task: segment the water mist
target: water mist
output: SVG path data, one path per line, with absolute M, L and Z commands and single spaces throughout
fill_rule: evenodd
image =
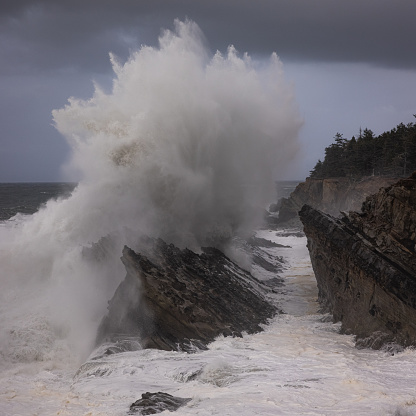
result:
M 291 87 L 285 82 L 282 67 L 277 55 L 273 54 L 267 64 L 253 62 L 248 55 L 240 56 L 232 46 L 224 56 L 218 52 L 212 56 L 205 46 L 203 35 L 195 23 L 175 21 L 175 31 L 166 31 L 160 36 L 158 48 L 144 46 L 132 54 L 125 64 L 110 56 L 115 75 L 111 92 L 107 93 L 97 85 L 91 99 L 85 101 L 72 98 L 63 109 L 52 111 L 56 127 L 72 147 L 71 160 L 66 168 L 82 177 L 70 199 L 51 201 L 37 213 L 16 226 L 1 229 L 2 304 L 15 305 L 2 309 L 3 319 L 8 321 L 0 336 L 3 357 L 20 361 L 53 360 L 68 352 L 63 346 L 68 341 L 72 349 L 86 352 L 94 339 L 96 326 L 106 310 L 107 302 L 125 273 L 119 258 L 124 244 L 135 245 L 140 235 L 158 236 L 179 246 L 197 250 L 202 245 L 221 244 L 235 234 L 246 235 L 260 222 L 265 203 L 274 200 L 274 176 L 284 171 L 298 149 L 297 134 L 301 124 Z M 34 339 L 34 325 L 41 336 Z M 31 310 L 31 320 L 24 319 Z

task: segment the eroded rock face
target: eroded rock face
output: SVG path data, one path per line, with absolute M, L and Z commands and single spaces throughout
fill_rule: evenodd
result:
M 308 242 L 308 246 L 319 289 L 319 298 L 323 311 L 332 312 L 335 321 L 341 321 L 343 332 L 356 334 L 358 345 L 378 348 L 387 343 L 394 342 L 404 346 L 416 345 L 416 256 L 415 252 L 416 234 L 416 174 L 409 178 L 401 180 L 394 185 L 384 189 L 366 199 L 361 212 L 351 212 L 342 218 L 336 218 L 305 205 L 299 213 Z
M 104 318 L 98 331 L 97 344 L 109 341 L 123 343 L 123 339 L 138 338 L 143 348 L 155 348 L 169 350 L 191 350 L 195 346 L 202 348 L 216 337 L 222 334 L 226 336 L 233 335 L 241 336 L 242 332 L 254 333 L 262 330 L 261 325 L 278 312 L 278 308 L 267 299 L 267 294 L 271 289 L 240 268 L 218 250 L 213 248 L 205 248 L 201 254 L 197 254 L 187 249 L 181 250 L 160 240 L 153 241 L 153 246 L 143 255 L 125 247 L 123 251 L 122 261 L 126 267 L 127 275 L 110 302 L 108 315 Z
M 341 211 L 359 210 L 364 199 L 368 196 L 377 192 L 380 188 L 389 186 L 397 182 L 398 178 L 392 178 L 375 176 L 365 177 L 359 180 L 355 180 L 345 177 L 339 178 L 317 179 L 307 178 L 305 182 L 300 183 L 292 193 L 289 198 L 282 198 L 280 202 L 280 207 L 278 221 L 283 222 L 296 217 L 302 206 L 306 204 L 337 217 Z

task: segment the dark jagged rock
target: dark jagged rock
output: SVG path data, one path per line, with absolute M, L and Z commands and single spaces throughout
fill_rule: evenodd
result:
M 267 228 L 274 228 L 278 225 L 279 221 L 278 216 L 278 212 L 276 211 L 269 211 L 265 210 L 264 213 L 263 217 L 264 219 L 264 226 Z
M 213 248 L 204 248 L 202 254 L 197 254 L 187 249 L 181 250 L 160 240 L 155 241 L 151 250 L 147 250 L 146 255 L 136 253 L 128 247 L 124 247 L 122 259 L 127 271 L 126 279 L 121 283 L 109 305 L 108 315 L 102 321 L 98 331 L 97 343 L 120 341 L 126 338 L 137 337 L 144 348 L 155 348 L 169 350 L 181 350 L 191 351 L 193 347 L 203 348 L 221 334 L 241 336 L 243 332 L 254 333 L 262 330 L 261 324 L 265 323 L 278 312 L 277 307 L 266 298 L 271 288 L 257 280 L 250 274 L 237 266 L 220 251 Z
M 273 273 L 278 273 L 283 270 L 282 265 L 284 262 L 283 258 L 274 256 L 272 256 L 273 261 L 268 261 L 267 258 L 271 258 L 264 251 L 258 249 L 260 248 L 291 248 L 291 247 L 276 243 L 266 239 L 253 236 L 246 240 L 250 248 L 251 259 L 253 264 L 257 265 L 266 270 Z M 284 285 L 280 279 L 276 278 L 279 282 L 279 286 Z
M 341 211 L 359 210 L 364 199 L 368 196 L 377 192 L 380 188 L 392 185 L 399 179 L 397 178 L 376 176 L 370 176 L 357 180 L 347 177 L 320 179 L 307 178 L 305 182 L 300 183 L 288 198 L 282 198 L 280 201 L 279 213 L 277 222 L 281 223 L 296 218 L 300 209 L 306 204 L 334 216 L 338 216 Z
M 269 207 L 268 211 L 271 213 L 279 212 L 278 211 L 280 207 L 280 204 L 278 203 L 273 203 L 269 205 Z
M 266 239 L 253 236 L 248 239 L 248 243 L 254 246 L 264 247 L 269 248 L 274 248 L 278 247 L 283 248 L 291 248 L 290 246 L 279 244 L 272 241 Z
M 416 255 L 415 251 L 416 235 L 416 173 L 410 177 L 367 198 L 360 213 L 351 212 L 338 219 L 305 205 L 299 213 L 308 242 L 308 246 L 319 289 L 319 298 L 323 311 L 332 312 L 335 321 L 341 321 L 343 332 L 357 335 L 357 346 L 378 348 L 389 343 L 395 343 L 405 346 L 416 346 Z
M 193 399 L 189 398 L 184 398 L 176 397 L 166 393 L 161 392 L 153 393 L 146 392 L 142 394 L 142 398 L 138 400 L 131 405 L 129 414 L 139 413 L 142 415 L 148 415 L 153 414 L 160 413 L 166 410 L 171 411 L 171 412 L 175 411 L 180 407 L 186 404 Z

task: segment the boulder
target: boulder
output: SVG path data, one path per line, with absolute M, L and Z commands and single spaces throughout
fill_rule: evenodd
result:
M 193 399 L 189 398 L 184 398 L 176 397 L 166 393 L 161 392 L 153 393 L 146 392 L 142 394 L 142 397 L 131 405 L 129 414 L 134 414 L 139 412 L 142 415 L 147 415 L 160 413 L 166 410 L 171 412 L 175 411 L 180 407 L 186 404 Z

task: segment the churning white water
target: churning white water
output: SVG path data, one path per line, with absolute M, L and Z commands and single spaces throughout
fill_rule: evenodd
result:
M 79 184 L 69 199 L 52 200 L 32 216 L 15 218 L 0 225 L 0 415 L 125 415 L 131 403 L 147 391 L 160 391 L 193 399 L 176 414 L 220 415 L 412 415 L 415 409 L 416 353 L 409 349 L 393 356 L 386 353 L 354 349 L 352 337 L 337 334 L 337 327 L 317 315 L 316 286 L 309 262 L 305 238 L 262 230 L 258 236 L 293 247 L 264 249 L 264 256 L 283 256 L 287 262 L 283 276 L 287 282 L 279 301 L 286 314 L 277 316 L 262 333 L 241 338 L 219 338 L 207 350 L 193 354 L 147 350 L 119 354 L 96 360 L 87 359 L 93 348 L 96 327 L 106 311 L 107 302 L 126 273 L 119 259 L 124 243 L 138 249 L 138 237 L 147 234 L 196 250 L 203 244 L 223 245 L 232 235 L 246 236 L 257 225 L 266 202 L 274 200 L 273 179 L 283 172 L 298 148 L 297 134 L 301 124 L 291 88 L 286 84 L 280 60 L 274 54 L 268 63 L 260 65 L 230 47 L 226 55 L 211 55 L 195 22 L 175 22 L 175 32 L 164 31 L 158 48 L 142 47 L 124 64 L 111 57 L 115 74 L 111 93 L 97 87 L 91 100 L 70 99 L 66 107 L 53 113 L 55 124 L 73 149 L 66 169 L 78 175 Z M 263 272 L 253 267 L 253 274 Z
M 392 356 L 382 351 L 356 350 L 352 337 L 338 334 L 338 327 L 317 314 L 316 284 L 308 258 L 305 237 L 293 237 L 273 231 L 262 231 L 258 236 L 292 247 L 267 249 L 275 255 L 284 257 L 287 261 L 283 275 L 286 282 L 283 306 L 291 311 L 276 317 L 262 333 L 236 338 L 220 338 L 210 345 L 210 349 L 192 354 L 151 350 L 127 352 L 85 362 L 79 369 L 70 363 L 63 353 L 61 360 L 17 364 L 0 374 L 0 413 L 6 415 L 126 415 L 130 404 L 141 397 L 141 393 L 161 391 L 177 396 L 193 398 L 187 405 L 177 410 L 176 415 L 370 415 L 416 415 L 415 382 L 416 352 L 410 349 Z

